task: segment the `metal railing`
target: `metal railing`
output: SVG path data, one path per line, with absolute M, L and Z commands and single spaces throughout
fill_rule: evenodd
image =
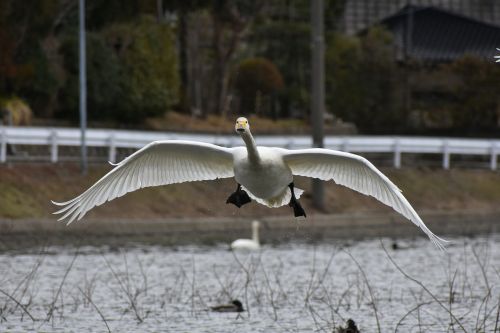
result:
M 393 165 L 396 169 L 401 167 L 402 154 L 406 153 L 419 154 L 442 154 L 442 166 L 445 170 L 450 168 L 450 155 L 481 155 L 490 157 L 490 169 L 497 170 L 497 157 L 500 152 L 500 139 L 480 139 L 390 136 L 327 136 L 324 143 L 326 148 L 356 153 L 389 153 L 393 155 Z M 236 135 L 194 134 L 99 129 L 88 129 L 87 134 L 87 146 L 92 147 L 104 147 L 108 149 L 108 160 L 116 163 L 117 148 L 129 148 L 138 149 L 152 141 L 169 139 L 201 141 L 229 147 L 242 145 L 241 139 Z M 50 151 L 50 161 L 56 163 L 59 159 L 59 147 L 66 146 L 71 146 L 75 147 L 80 145 L 80 131 L 75 128 L 52 128 L 0 126 L 0 163 L 8 162 L 7 145 L 21 145 L 48 146 Z M 312 137 L 299 135 L 285 136 L 258 135 L 256 139 L 257 145 L 282 147 L 292 149 L 308 148 L 312 146 Z

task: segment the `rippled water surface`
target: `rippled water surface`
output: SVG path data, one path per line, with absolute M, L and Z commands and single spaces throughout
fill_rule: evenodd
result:
M 500 295 L 500 235 L 472 239 L 455 238 L 447 254 L 437 251 L 427 239 L 399 243 L 403 249 L 393 250 L 390 240 L 354 242 L 348 246 L 338 243 L 264 245 L 259 252 L 230 252 L 225 244 L 213 247 L 182 246 L 170 247 L 135 245 L 118 249 L 102 247 L 48 247 L 0 254 L 0 331 L 89 332 L 257 332 L 330 332 L 352 317 L 363 332 L 385 332 L 435 332 L 462 331 L 460 324 L 468 332 L 482 331 L 493 332 L 496 324 Z M 240 299 L 247 311 L 239 315 L 234 313 L 215 313 L 208 310 L 210 306 L 227 302 L 232 299 Z

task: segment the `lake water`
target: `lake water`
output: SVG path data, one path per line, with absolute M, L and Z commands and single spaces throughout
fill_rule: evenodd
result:
M 493 332 L 498 318 L 500 294 L 500 234 L 475 238 L 455 238 L 445 254 L 440 252 L 426 239 L 399 241 L 401 249 L 395 250 L 391 247 L 392 241 L 387 239 L 344 243 L 337 242 L 305 243 L 288 243 L 276 245 L 264 245 L 260 251 L 234 253 L 228 250 L 228 245 L 168 247 L 136 244 L 121 248 L 93 247 L 49 247 L 0 253 L 0 332 L 42 331 L 47 332 L 210 332 L 331 332 L 349 318 L 353 318 L 362 332 L 388 332 L 425 332 L 480 331 Z M 228 302 L 232 299 L 240 299 L 247 311 L 239 315 L 235 313 L 215 313 L 208 310 L 210 306 Z M 395 262 L 408 277 L 397 269 Z

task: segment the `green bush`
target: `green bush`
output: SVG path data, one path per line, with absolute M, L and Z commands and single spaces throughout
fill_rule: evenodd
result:
M 88 33 L 87 38 L 88 120 L 112 120 L 130 123 L 143 121 L 145 118 L 162 114 L 170 108 L 177 101 L 179 81 L 178 77 L 174 35 L 170 27 L 158 24 L 150 17 L 144 16 L 134 22 L 113 25 L 98 33 Z M 61 97 L 63 105 L 61 116 L 66 118 L 75 119 L 78 115 L 79 78 L 78 73 L 78 40 L 72 37 L 67 39 L 63 46 L 63 53 L 65 57 L 65 68 L 69 75 L 65 88 Z
M 360 76 L 362 57 L 362 49 L 361 42 L 358 38 L 335 34 L 329 38 L 327 44 L 328 46 L 325 59 L 326 65 L 326 97 L 327 109 L 346 120 L 357 122 L 360 120 L 358 114 L 365 106 L 365 101 L 362 88 L 360 85 Z
M 500 68 L 497 64 L 474 57 L 470 56 L 466 56 L 445 67 L 451 75 L 458 79 L 458 83 L 452 89 L 454 99 L 450 101 L 449 107 L 451 112 L 453 127 L 460 130 L 464 133 L 478 132 L 480 130 L 497 128 L 498 124 L 498 116 L 500 88 Z
M 134 121 L 141 120 L 147 117 L 163 114 L 171 106 L 177 102 L 179 93 L 179 82 L 177 66 L 177 56 L 175 48 L 175 37 L 170 27 L 166 25 L 159 25 L 152 17 L 144 16 L 136 22 L 129 24 L 122 24 L 111 27 L 104 33 L 108 46 L 114 48 L 121 64 L 121 73 L 123 77 L 123 94 L 116 103 L 119 110 L 118 117 L 128 121 Z
M 407 125 L 407 114 L 404 109 L 403 74 L 395 61 L 391 34 L 382 27 L 372 27 L 363 37 L 351 37 L 335 34 L 329 37 L 326 58 L 327 106 L 330 111 L 348 121 L 354 122 L 362 132 L 396 132 L 404 130 Z
M 121 72 L 121 65 L 118 58 L 115 53 L 105 42 L 101 35 L 97 33 L 87 33 L 86 41 L 87 45 L 87 109 L 89 120 L 109 120 L 114 118 L 117 111 L 116 102 L 124 93 L 122 82 L 124 78 Z M 65 40 L 61 48 L 62 53 L 65 55 L 64 59 L 65 67 L 68 77 L 60 95 L 61 106 L 58 115 L 61 117 L 77 121 L 79 114 L 79 58 L 78 39 L 74 35 Z

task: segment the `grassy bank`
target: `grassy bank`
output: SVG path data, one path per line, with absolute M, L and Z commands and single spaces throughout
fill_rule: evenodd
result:
M 252 217 L 293 214 L 288 206 L 275 209 L 270 209 L 252 202 L 241 209 L 225 204 L 227 196 L 234 191 L 236 183 L 231 179 L 217 181 L 189 183 L 144 189 L 124 196 L 91 211 L 89 216 L 96 218 L 142 218 L 146 219 L 172 217 L 214 217 L 221 216 Z M 55 208 L 49 200 L 63 201 L 73 198 L 110 170 L 111 166 L 93 166 L 85 178 L 80 175 L 78 166 L 73 164 L 14 164 L 0 166 L 0 217 L 17 219 L 50 217 Z M 405 169 L 401 170 L 385 169 L 384 171 L 403 191 L 405 195 L 418 211 L 445 211 L 460 210 L 484 212 L 498 210 L 500 201 L 500 173 L 483 170 L 452 170 L 448 171 L 433 169 Z M 375 200 L 331 183 L 326 186 L 326 211 L 321 213 L 332 213 L 371 212 L 381 213 L 392 211 Z M 307 190 L 301 201 L 308 214 L 318 213 L 312 207 L 309 189 L 311 183 L 306 179 L 298 179 L 297 186 Z

